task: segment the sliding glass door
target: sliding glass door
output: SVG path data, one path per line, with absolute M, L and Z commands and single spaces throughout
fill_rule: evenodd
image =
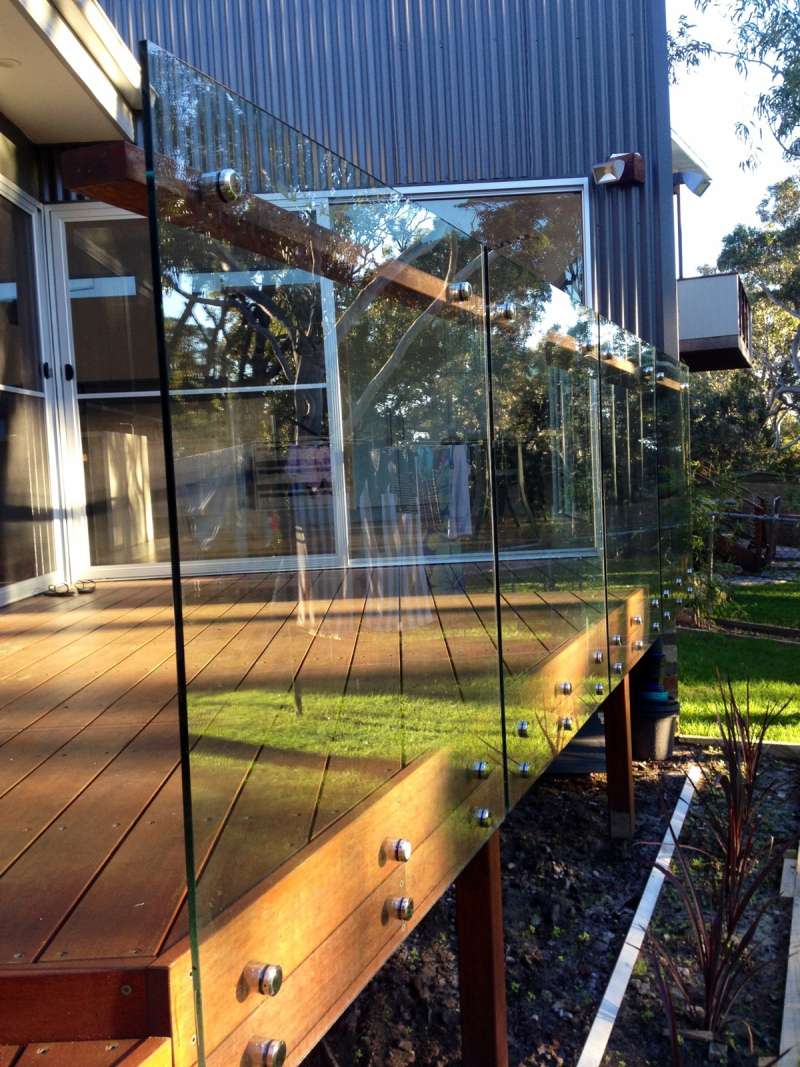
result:
M 0 604 L 44 588 L 56 569 L 56 551 L 46 388 L 50 362 L 43 357 L 39 314 L 36 251 L 36 205 L 4 181 L 0 186 Z

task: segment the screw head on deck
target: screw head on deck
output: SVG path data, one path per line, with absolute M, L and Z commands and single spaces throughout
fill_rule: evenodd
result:
M 414 909 L 414 903 L 411 897 L 404 896 L 390 898 L 387 902 L 387 909 L 390 915 L 401 921 L 408 921 L 413 917 Z
M 447 297 L 449 302 L 466 302 L 471 298 L 473 291 L 472 285 L 467 281 L 462 281 L 449 284 L 447 288 Z
M 595 664 L 599 664 L 603 662 L 604 658 L 603 650 L 599 649 L 596 649 L 593 654 L 593 660 Z
M 406 863 L 411 859 L 413 848 L 411 841 L 403 838 L 387 838 L 383 844 L 383 852 L 385 856 L 399 862 Z
M 245 1055 L 245 1061 L 248 1067 L 283 1067 L 287 1051 L 285 1041 L 255 1037 L 248 1043 Z
M 278 965 L 266 964 L 256 961 L 252 961 L 247 964 L 243 973 L 244 980 L 249 990 L 264 996 L 276 996 L 282 986 L 283 976 L 282 968 Z
M 559 685 L 560 692 L 564 695 L 568 695 L 572 694 L 573 690 L 573 686 L 571 681 L 564 681 Z
M 516 732 L 519 737 L 526 738 L 529 736 L 530 725 L 528 720 L 519 720 L 516 725 Z
M 470 774 L 474 777 L 480 779 L 485 779 L 489 777 L 491 770 L 489 763 L 486 760 L 480 759 L 474 761 L 469 768 Z
M 491 810 L 485 807 L 477 807 L 473 809 L 473 819 L 476 824 L 481 827 L 491 827 L 493 820 Z

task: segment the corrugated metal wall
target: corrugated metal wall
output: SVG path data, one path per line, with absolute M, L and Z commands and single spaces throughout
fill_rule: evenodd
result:
M 647 160 L 648 178 L 645 188 L 591 191 L 597 310 L 668 351 L 675 352 L 672 198 L 663 0 L 102 0 L 107 11 L 131 46 L 146 36 L 393 185 L 584 176 L 611 152 L 639 150 Z

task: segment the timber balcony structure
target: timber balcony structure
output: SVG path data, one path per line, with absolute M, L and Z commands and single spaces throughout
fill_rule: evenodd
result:
M 605 710 L 611 832 L 632 830 L 628 679 L 691 593 L 687 515 L 687 373 L 681 365 L 534 276 L 513 245 L 492 247 L 446 222 L 428 203 L 403 197 L 166 53 L 150 46 L 145 55 L 146 150 L 121 142 L 71 149 L 62 156 L 64 182 L 75 192 L 150 219 L 152 272 L 116 278 L 113 298 L 144 294 L 154 307 L 158 357 L 141 401 L 163 425 L 166 454 L 159 457 L 145 433 L 96 427 L 108 459 L 91 470 L 111 535 L 138 536 L 172 563 L 172 583 L 160 577 L 101 582 L 85 597 L 22 600 L 0 611 L 0 1064 L 30 1064 L 46 1047 L 51 1065 L 298 1064 L 455 878 L 462 926 L 489 930 L 487 938 L 461 939 L 466 1063 L 500 1064 L 504 1039 L 497 827 L 589 715 Z M 154 481 L 161 463 L 164 493 L 118 496 L 108 487 Z

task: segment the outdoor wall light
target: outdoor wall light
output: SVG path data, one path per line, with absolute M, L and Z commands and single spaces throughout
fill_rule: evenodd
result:
M 244 1062 L 250 1067 L 283 1067 L 286 1057 L 286 1045 L 284 1041 L 254 1037 L 247 1045 Z
M 600 186 L 615 185 L 622 187 L 634 184 L 645 184 L 645 167 L 644 160 L 640 153 L 634 152 L 627 153 L 614 153 L 605 162 L 592 166 L 592 173 L 595 183 Z
M 225 203 L 232 203 L 237 201 L 243 194 L 245 187 L 244 178 L 240 173 L 231 168 L 224 168 L 217 171 L 204 172 L 197 181 L 200 194 L 202 200 L 218 199 Z

